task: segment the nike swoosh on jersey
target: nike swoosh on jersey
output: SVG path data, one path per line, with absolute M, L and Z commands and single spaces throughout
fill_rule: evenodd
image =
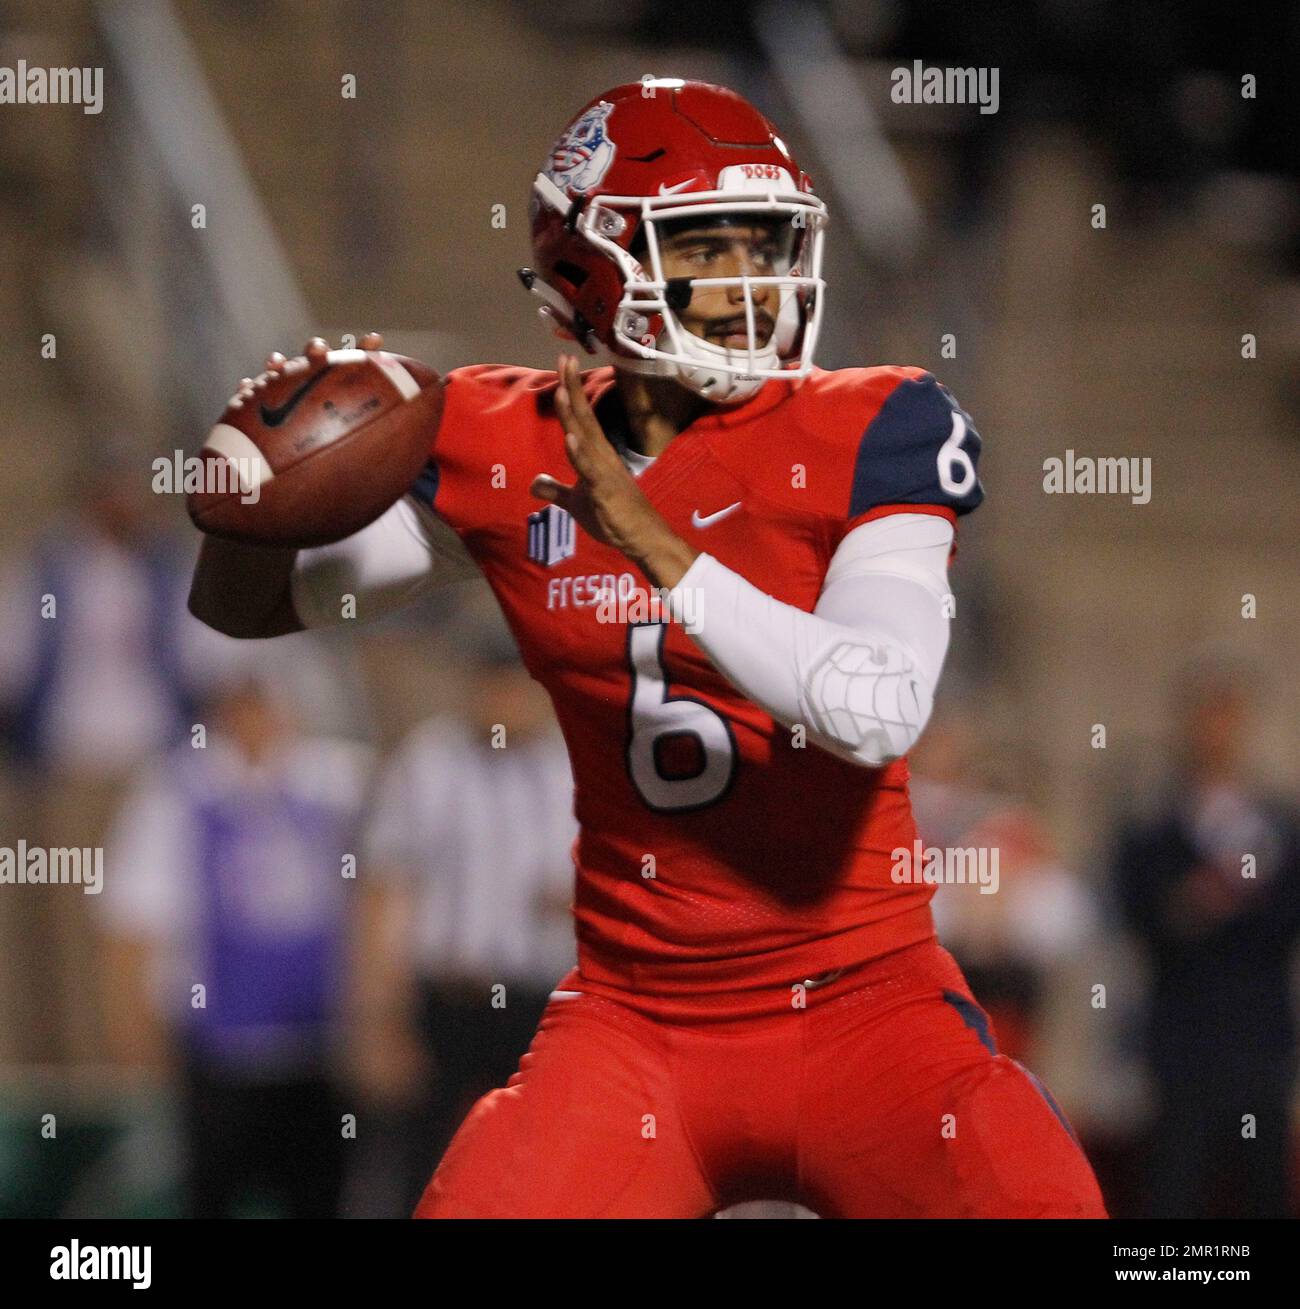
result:
M 692 512 L 692 526 L 697 529 L 703 529 L 723 519 L 741 506 L 742 501 L 738 501 L 722 509 L 707 515 L 702 515 L 698 509 Z

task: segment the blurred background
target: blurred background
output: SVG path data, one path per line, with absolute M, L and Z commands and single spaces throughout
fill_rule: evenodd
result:
M 489 360 L 552 367 L 555 353 L 513 271 L 528 261 L 527 188 L 560 128 L 599 89 L 648 75 L 700 78 L 733 86 L 777 122 L 831 210 L 822 367 L 904 362 L 931 368 L 975 417 L 984 439 L 985 506 L 961 528 L 954 641 L 934 723 L 913 760 L 921 833 L 939 845 L 997 845 L 1002 889 L 940 888 L 937 919 L 1008 1051 L 1035 1068 L 1072 1117 L 1115 1215 L 1296 1215 L 1295 940 L 1300 924 L 1296 495 L 1300 490 L 1300 136 L 1290 76 L 1300 57 L 1300 12 L 1154 0 L 949 6 L 925 0 L 701 5 L 659 0 L 436 0 L 10 0 L 0 11 L 0 65 L 102 67 L 104 109 L 0 104 L 0 641 L 3 845 L 105 847 L 104 890 L 0 884 L 0 1215 L 405 1214 L 468 1103 L 509 1074 L 570 954 L 567 777 L 545 702 L 522 673 L 478 582 L 370 630 L 241 646 L 200 629 L 183 609 L 195 538 L 178 495 L 154 493 L 152 460 L 195 451 L 238 379 L 311 336 L 383 330 L 389 347 L 445 369 Z M 1152 496 L 1044 494 L 1044 461 L 1067 454 L 1150 459 Z M 895 102 L 890 73 L 913 64 L 998 69 L 999 108 Z M 199 951 L 230 984 L 210 1006 L 187 988 Z M 486 979 L 507 984 L 512 1003 L 485 1010 Z M 494 724 L 507 725 L 511 749 L 489 748 Z

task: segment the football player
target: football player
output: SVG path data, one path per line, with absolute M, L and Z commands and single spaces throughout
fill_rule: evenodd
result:
M 718 86 L 667 79 L 620 86 L 591 101 L 562 135 L 532 187 L 533 268 L 520 273 L 548 317 L 599 365 L 583 373 L 569 356 L 552 373 L 499 365 L 459 368 L 446 377 L 445 410 L 420 481 L 375 524 L 338 544 L 294 554 L 205 541 L 190 602 L 195 613 L 228 634 L 260 636 L 337 622 L 347 592 L 364 618 L 476 566 L 492 585 L 531 672 L 549 691 L 570 750 L 575 780 L 578 966 L 559 986 L 516 1076 L 473 1108 L 432 1178 L 418 1216 L 699 1216 L 748 1198 L 791 1198 L 826 1216 L 1103 1216 L 1096 1180 L 1060 1111 L 1033 1075 L 1002 1054 L 956 963 L 936 942 L 924 880 L 895 880 L 893 851 L 914 849 L 905 757 L 928 718 L 946 652 L 951 604 L 947 571 L 957 518 L 979 506 L 979 438 L 969 417 L 926 370 L 892 366 L 819 371 L 811 358 L 823 312 L 822 249 L 827 210 L 771 124 L 742 98 Z

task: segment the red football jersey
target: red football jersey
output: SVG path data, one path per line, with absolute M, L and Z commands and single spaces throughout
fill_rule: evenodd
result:
M 622 555 L 585 535 L 564 511 L 533 499 L 529 485 L 539 472 L 573 482 L 554 405 L 556 373 L 478 365 L 448 374 L 445 410 L 428 467 L 413 492 L 454 528 L 487 578 L 519 643 L 526 666 L 550 694 L 571 755 L 580 835 L 575 847 L 580 984 L 667 996 L 787 985 L 931 937 L 930 887 L 892 882 L 890 852 L 915 840 L 904 760 L 876 770 L 839 760 L 775 721 L 724 680 L 679 624 L 656 621 L 648 579 Z M 979 504 L 978 435 L 955 401 L 929 374 L 915 367 L 815 371 L 802 382 L 771 381 L 744 405 L 712 410 L 687 427 L 639 478 L 639 486 L 676 532 L 774 597 L 808 612 L 814 608 L 837 543 L 856 524 L 888 512 L 934 512 L 952 519 Z M 584 374 L 586 392 L 605 422 L 612 368 Z

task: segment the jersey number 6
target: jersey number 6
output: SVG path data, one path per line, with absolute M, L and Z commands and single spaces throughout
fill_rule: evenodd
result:
M 967 424 L 962 414 L 954 412 L 952 416 L 952 431 L 937 453 L 937 468 L 940 485 L 944 492 L 956 498 L 964 497 L 975 485 L 976 473 L 970 457 L 962 447 L 967 431 Z M 958 477 L 951 475 L 956 469 Z
M 628 653 L 632 679 L 627 754 L 628 772 L 645 805 L 658 812 L 680 812 L 696 810 L 715 803 L 728 791 L 736 768 L 736 744 L 727 720 L 700 699 L 669 695 L 661 651 L 668 626 L 659 623 L 628 626 Z M 673 738 L 693 738 L 698 746 L 696 767 L 687 773 L 666 773 L 663 767 L 665 749 Z

